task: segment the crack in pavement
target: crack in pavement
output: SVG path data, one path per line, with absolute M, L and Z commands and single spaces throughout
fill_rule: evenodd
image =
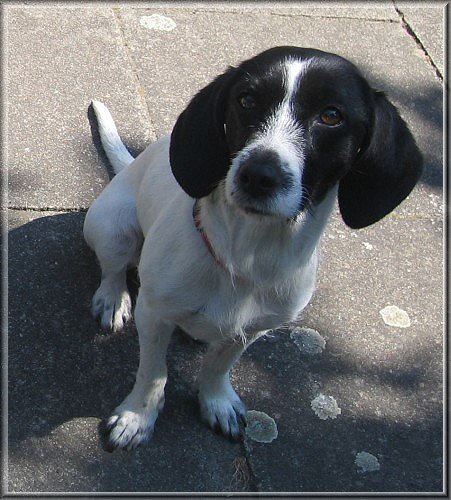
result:
M 88 207 L 43 207 L 23 205 L 21 206 L 8 206 L 8 210 L 14 211 L 18 211 L 47 212 L 78 212 L 83 213 L 88 211 Z
M 137 65 L 131 53 L 130 47 L 126 35 L 125 30 L 122 24 L 121 13 L 121 7 L 113 7 L 112 10 L 120 36 L 121 43 L 127 60 L 129 64 L 129 67 L 134 76 L 137 92 L 141 105 L 147 116 L 147 122 L 149 126 L 145 133 L 145 137 L 149 140 L 155 140 L 156 138 L 155 128 L 151 126 L 152 122 L 151 114 L 147 98 L 147 93 L 143 84 L 142 84 Z
M 400 19 L 402 28 L 406 31 L 409 36 L 413 39 L 417 46 L 423 53 L 426 60 L 429 64 L 434 70 L 436 76 L 443 85 L 443 76 L 440 70 L 435 63 L 432 57 L 429 53 L 417 34 L 415 32 L 411 25 L 407 21 L 404 13 L 394 4 L 394 8 Z

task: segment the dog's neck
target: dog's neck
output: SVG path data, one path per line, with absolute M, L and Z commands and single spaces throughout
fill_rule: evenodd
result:
M 311 207 L 309 211 L 300 213 L 296 220 L 288 221 L 274 217 L 246 214 L 238 208 L 230 205 L 226 199 L 221 184 L 214 192 L 197 203 L 203 230 L 217 259 L 221 262 L 222 272 L 229 272 L 233 277 L 246 281 L 257 287 L 273 286 L 287 281 L 297 272 L 308 266 L 315 265 L 316 261 L 313 257 L 335 203 L 337 187 L 332 188 L 318 205 Z

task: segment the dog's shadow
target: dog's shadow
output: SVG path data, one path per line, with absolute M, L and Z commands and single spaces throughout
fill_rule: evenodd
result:
M 120 333 L 105 333 L 90 315 L 90 300 L 100 281 L 100 270 L 94 254 L 86 245 L 82 235 L 84 213 L 68 213 L 37 218 L 9 231 L 9 318 L 8 322 L 9 398 L 9 441 L 11 447 L 31 437 L 44 436 L 61 424 L 78 417 L 90 417 L 103 418 L 125 397 L 132 387 L 139 357 L 137 333 L 133 322 Z M 200 356 L 203 347 L 175 334 L 171 354 L 177 357 L 180 348 L 189 356 Z M 178 384 L 188 402 L 188 412 L 196 413 L 194 388 L 189 377 Z M 136 295 L 138 284 L 132 272 L 128 283 Z M 180 383 L 187 385 L 181 389 Z

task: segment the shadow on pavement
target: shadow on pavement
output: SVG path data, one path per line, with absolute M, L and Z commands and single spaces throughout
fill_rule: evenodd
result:
M 175 334 L 170 348 L 169 379 L 165 407 L 157 424 L 155 435 L 150 444 L 133 453 L 118 452 L 111 455 L 101 449 L 96 426 L 129 392 L 133 384 L 138 361 L 138 343 L 133 323 L 121 334 L 104 334 L 90 316 L 89 306 L 92 295 L 98 285 L 100 274 L 94 255 L 85 244 L 82 234 L 84 213 L 69 213 L 34 219 L 9 232 L 9 404 L 8 426 L 10 465 L 14 464 L 10 477 L 10 491 L 239 491 L 252 489 L 252 484 L 235 482 L 235 460 L 244 453 L 241 445 L 234 445 L 214 434 L 200 422 L 194 379 L 204 347 Z
M 151 443 L 134 453 L 106 455 L 101 449 L 95 430 L 99 419 L 107 415 L 131 389 L 138 360 L 137 336 L 133 324 L 122 334 L 104 335 L 90 316 L 89 303 L 99 281 L 99 271 L 93 254 L 85 245 L 82 235 L 83 213 L 70 213 L 35 219 L 9 232 L 9 435 L 10 457 L 46 465 L 48 478 L 30 487 L 30 491 L 216 491 L 253 490 L 255 481 L 260 491 L 441 491 L 441 415 L 409 423 L 402 411 L 391 418 L 382 415 L 379 419 L 362 414 L 358 399 L 346 402 L 346 412 L 337 420 L 319 421 L 308 405 L 318 388 L 317 380 L 350 385 L 350 394 L 359 394 L 352 377 L 364 376 L 369 384 L 383 391 L 399 390 L 400 397 L 415 406 L 415 392 L 426 375 L 415 359 L 405 361 L 405 372 L 391 373 L 376 367 L 360 366 L 336 348 L 317 360 L 303 358 L 285 333 L 256 343 L 243 357 L 233 372 L 234 383 L 249 407 L 279 418 L 279 438 L 269 446 L 245 440 L 255 476 L 242 485 L 233 484 L 235 459 L 245 454 L 242 445 L 232 445 L 200 424 L 195 391 L 195 376 L 205 347 L 175 334 L 169 353 L 169 376 L 165 408 L 158 421 L 155 436 Z M 376 451 L 384 470 L 383 474 L 364 475 L 357 472 L 354 464 L 355 452 Z M 68 486 L 57 467 L 65 461 L 72 463 L 74 480 Z M 25 454 L 22 447 L 40 438 L 45 438 L 38 448 Z M 428 366 L 428 352 L 419 354 L 423 365 Z M 77 443 L 70 442 L 76 425 Z M 78 447 L 87 438 L 87 451 Z

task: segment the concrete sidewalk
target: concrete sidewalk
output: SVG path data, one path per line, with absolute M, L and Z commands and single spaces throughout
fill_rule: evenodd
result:
M 72 492 L 301 492 L 431 492 L 437 497 L 443 489 L 443 276 L 442 40 L 443 4 L 383 3 L 347 6 L 294 4 L 182 3 L 67 6 L 5 2 L 2 7 L 7 89 L 7 135 L 9 262 L 8 394 L 8 469 L 3 493 Z M 269 444 L 248 438 L 235 445 L 214 434 L 200 422 L 196 400 L 195 378 L 204 348 L 175 333 L 168 357 L 169 373 L 165 405 L 152 442 L 134 452 L 106 454 L 99 445 L 97 425 L 131 389 L 138 361 L 137 336 L 133 324 L 122 334 L 104 335 L 90 316 L 89 304 L 100 278 L 95 258 L 82 239 L 84 212 L 108 182 L 108 169 L 87 109 L 92 98 L 104 101 L 112 111 L 123 139 L 134 153 L 141 151 L 148 142 L 168 132 L 191 96 L 228 66 L 273 45 L 310 46 L 338 53 L 358 64 L 376 88 L 383 89 L 401 111 L 417 139 L 425 159 L 425 174 L 411 196 L 383 222 L 359 231 L 350 231 L 335 213 L 323 242 L 322 260 L 316 293 L 299 326 L 317 331 L 327 342 L 321 353 L 313 355 L 287 330 L 255 343 L 233 370 L 233 383 L 249 409 L 264 412 L 275 420 L 279 435 Z M 319 395 L 333 396 L 342 412 L 332 419 L 320 419 L 310 405 Z M 409 318 L 404 327 L 387 325 L 380 311 L 387 306 L 398 306 Z M 363 451 L 375 457 L 375 468 L 355 462 Z

